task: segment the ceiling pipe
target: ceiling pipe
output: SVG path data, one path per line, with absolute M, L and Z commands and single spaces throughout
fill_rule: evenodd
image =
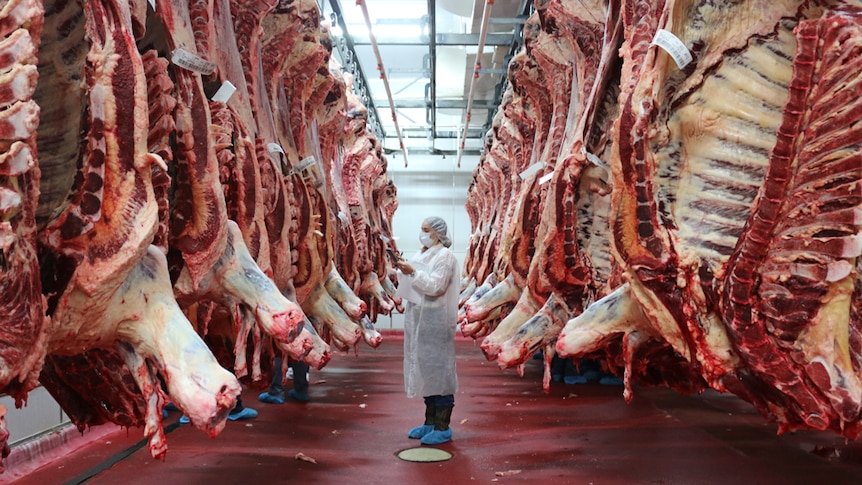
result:
M 403 141 L 401 132 L 399 127 L 395 110 L 395 106 L 390 88 L 383 64 L 382 58 L 372 29 L 372 25 L 366 4 L 363 0 L 356 0 L 356 4 L 360 6 L 368 29 L 370 42 L 377 60 L 377 68 L 380 73 L 380 77 L 383 81 L 389 103 L 395 130 L 399 141 L 399 145 L 403 155 L 405 169 L 408 165 L 407 152 Z
M 485 41 L 487 34 L 491 11 L 494 0 L 485 0 L 482 23 L 480 31 L 478 50 L 474 72 L 471 82 L 470 90 L 467 105 L 465 124 L 462 138 L 459 147 L 457 162 L 457 167 L 461 168 L 461 159 L 465 146 L 467 134 L 472 114 L 472 107 L 475 91 L 481 68 L 481 62 L 483 57 Z

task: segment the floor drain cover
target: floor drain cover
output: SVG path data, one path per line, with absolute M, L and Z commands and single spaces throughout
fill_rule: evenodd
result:
M 446 451 L 440 449 L 427 447 L 421 447 L 417 448 L 412 448 L 404 450 L 398 453 L 398 457 L 403 460 L 413 462 L 436 462 L 448 460 L 452 458 L 452 454 Z

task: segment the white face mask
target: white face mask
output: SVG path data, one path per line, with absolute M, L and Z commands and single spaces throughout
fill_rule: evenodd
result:
M 434 242 L 432 238 L 430 233 L 426 232 L 422 231 L 419 236 L 419 240 L 424 247 L 429 248 L 434 244 Z

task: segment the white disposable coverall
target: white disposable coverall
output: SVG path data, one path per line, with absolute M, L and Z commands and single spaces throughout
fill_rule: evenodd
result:
M 422 302 L 418 304 L 408 302 L 405 314 L 404 353 L 404 372 L 405 390 L 408 397 L 419 397 L 455 394 L 458 385 L 455 364 L 455 350 L 454 341 L 456 330 L 459 294 L 458 267 L 457 259 L 452 252 L 440 243 L 413 256 L 408 262 L 414 263 L 413 288 L 423 295 Z

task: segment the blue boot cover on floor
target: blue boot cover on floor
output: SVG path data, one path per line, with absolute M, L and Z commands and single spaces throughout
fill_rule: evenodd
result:
M 258 412 L 251 408 L 243 408 L 242 410 L 236 413 L 229 414 L 227 419 L 231 421 L 246 419 L 250 419 L 254 418 L 258 416 Z
M 186 415 L 182 415 L 179 419 L 179 423 L 182 424 L 186 424 L 190 423 L 190 419 Z
M 259 395 L 258 400 L 261 402 L 272 404 L 284 404 L 285 400 L 284 395 L 275 394 L 271 394 L 267 392 L 264 392 Z
M 441 444 L 450 441 L 452 438 L 452 431 L 450 427 L 449 429 L 441 431 L 439 430 L 435 430 L 429 433 L 421 438 L 421 443 L 427 445 L 432 445 Z
M 434 430 L 434 425 L 424 425 L 417 427 L 410 430 L 407 436 L 412 439 L 419 439 L 425 436 L 430 433 Z
M 309 396 L 307 393 L 303 393 L 299 392 L 294 389 L 291 389 L 288 393 L 289 396 L 295 400 L 303 402 L 305 402 L 309 401 Z

